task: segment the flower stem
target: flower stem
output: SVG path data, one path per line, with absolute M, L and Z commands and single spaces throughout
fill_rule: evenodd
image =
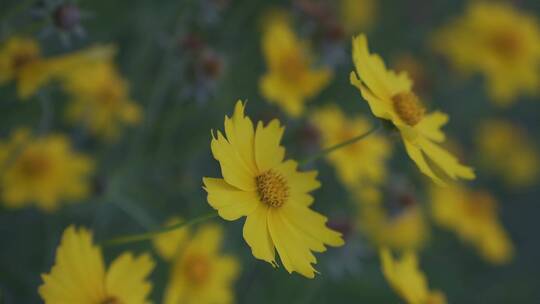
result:
M 329 147 L 324 149 L 313 155 L 307 158 L 300 161 L 300 165 L 305 165 L 327 155 L 334 151 L 335 151 L 349 145 L 353 144 L 366 138 L 377 131 L 381 128 L 381 124 L 379 123 L 368 131 L 362 134 L 345 141 Z
M 156 236 L 160 234 L 169 232 L 178 229 L 191 226 L 208 220 L 214 218 L 218 216 L 217 212 L 212 212 L 207 214 L 197 217 L 188 221 L 181 222 L 173 225 L 168 226 L 141 234 L 126 235 L 103 241 L 102 244 L 105 246 L 109 246 L 118 245 L 149 240 Z

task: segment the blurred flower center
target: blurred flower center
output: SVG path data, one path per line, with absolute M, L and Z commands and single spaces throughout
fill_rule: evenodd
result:
M 415 94 L 411 92 L 403 92 L 395 95 L 392 98 L 393 105 L 394 109 L 398 115 L 404 122 L 410 126 L 413 126 L 420 122 L 424 115 L 425 109 Z
M 112 108 L 116 105 L 119 104 L 119 100 L 121 99 L 122 95 L 122 93 L 120 89 L 114 85 L 110 84 L 111 85 L 104 85 L 99 92 L 99 102 L 103 105 Z
M 21 157 L 19 161 L 21 171 L 26 177 L 31 178 L 42 178 L 51 167 L 50 160 L 46 156 L 41 153 L 29 151 L 26 151 Z
M 501 31 L 497 33 L 491 38 L 490 43 L 493 48 L 498 55 L 502 58 L 509 59 L 515 59 L 521 54 L 522 44 L 518 36 L 514 32 L 507 30 Z
M 207 281 L 211 270 L 211 266 L 208 260 L 205 256 L 199 255 L 192 255 L 187 257 L 184 263 L 184 272 L 187 277 L 189 281 L 197 285 L 199 285 Z
M 284 177 L 282 175 L 271 170 L 270 170 L 256 177 L 256 182 L 257 190 L 260 200 L 266 204 L 272 207 L 278 207 L 282 206 L 287 199 L 289 195 L 289 188 Z
M 112 296 L 108 296 L 107 298 L 103 300 L 100 304 L 122 304 L 122 302 L 116 298 Z
M 471 216 L 477 218 L 478 220 L 487 219 L 493 219 L 496 215 L 496 204 L 493 199 L 489 194 L 482 192 L 474 193 L 469 201 L 467 201 L 466 208 L 467 213 Z
M 38 57 L 37 53 L 30 49 L 22 49 L 14 55 L 11 62 L 12 68 L 14 71 L 18 71 L 28 64 L 36 60 Z
M 283 78 L 292 83 L 296 83 L 300 82 L 303 76 L 306 69 L 307 63 L 306 65 L 305 59 L 296 52 L 291 52 L 281 59 L 279 70 L 281 71 Z

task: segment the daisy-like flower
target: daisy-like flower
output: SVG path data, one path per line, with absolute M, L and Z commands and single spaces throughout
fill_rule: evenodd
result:
M 8 142 L 0 143 L 0 163 L 4 170 L 0 178 L 0 182 L 2 190 L 1 197 L 6 206 L 13 208 L 22 207 L 34 203 L 40 208 L 46 211 L 53 211 L 59 207 L 61 200 L 79 200 L 85 198 L 89 191 L 89 183 L 88 178 L 93 170 L 94 165 L 91 159 L 72 150 L 68 138 L 62 135 L 50 135 L 45 137 L 33 138 L 28 129 L 21 129 L 14 132 Z
M 115 259 L 107 270 L 104 261 L 100 248 L 92 243 L 92 233 L 86 229 L 70 226 L 64 232 L 59 246 L 56 253 L 56 261 L 49 274 L 42 275 L 43 283 L 39 288 L 39 294 L 46 304 L 70 303 L 115 304 L 147 304 L 152 285 L 146 279 L 154 267 L 154 262 L 147 253 L 136 257 L 130 252 L 124 253 Z
M 464 241 L 475 247 L 481 256 L 489 262 L 495 264 L 505 264 L 511 261 L 514 251 L 513 245 L 511 240 L 498 218 L 497 209 L 497 203 L 494 197 L 487 192 L 479 191 L 472 191 L 458 185 L 453 185 L 449 187 L 435 187 L 432 190 L 432 215 L 436 223 L 442 227 L 453 231 Z
M 383 61 L 378 55 L 369 53 L 366 35 L 361 35 L 353 39 L 353 60 L 357 72 L 351 72 L 350 79 L 351 83 L 359 89 L 363 97 L 368 103 L 374 115 L 381 119 L 388 120 L 399 130 L 409 157 L 413 160 L 421 171 L 437 183 L 442 184 L 448 179 L 474 179 L 475 175 L 471 168 L 461 165 L 457 158 L 439 146 L 445 139 L 445 134 L 441 131 L 441 127 L 448 122 L 448 115 L 441 112 L 426 113 L 426 109 L 412 90 L 412 82 L 406 72 L 397 73 L 387 69 Z
M 234 303 L 233 285 L 240 274 L 240 265 L 236 258 L 220 253 L 220 249 L 223 239 L 223 231 L 219 226 L 212 224 L 207 224 L 200 227 L 194 235 L 187 238 L 179 239 L 172 234 L 163 235 L 163 239 L 167 238 L 178 249 L 172 259 L 172 263 L 169 282 L 165 290 L 163 304 L 223 304 Z M 185 227 L 178 230 L 186 232 Z
M 510 4 L 497 1 L 476 1 L 469 6 L 465 15 L 457 18 L 435 33 L 433 41 L 434 48 L 449 59 L 452 64 L 460 71 L 467 74 L 474 72 L 482 73 L 486 78 L 489 93 L 493 101 L 502 106 L 510 105 L 522 93 L 538 95 L 540 83 L 540 25 L 534 15 L 519 10 Z
M 326 250 L 325 245 L 340 246 L 344 243 L 341 234 L 326 227 L 327 218 L 309 208 L 314 201 L 309 192 L 318 188 L 321 184 L 316 180 L 317 171 L 299 172 L 295 160 L 284 160 L 285 150 L 280 144 L 284 129 L 276 119 L 265 126 L 260 120 L 255 128 L 250 118 L 244 115 L 244 104 L 238 100 L 233 116 L 225 118 L 225 136 L 219 131 L 213 137 L 211 145 L 213 155 L 219 161 L 223 178 L 203 178 L 204 188 L 208 194 L 207 200 L 212 207 L 216 209 L 221 217 L 231 221 L 246 216 L 243 232 L 244 238 L 250 247 L 255 257 L 275 265 L 275 248 L 279 254 L 281 261 L 289 273 L 295 271 L 309 278 L 313 278 L 316 272 L 312 265 L 317 260 L 311 251 L 322 252 Z
M 312 68 L 313 62 L 313 57 L 305 41 L 300 41 L 296 36 L 286 18 L 279 16 L 270 18 L 266 23 L 262 43 L 262 49 L 266 62 L 269 71 L 260 79 L 260 88 L 263 96 L 272 102 L 276 103 L 288 114 L 294 117 L 298 117 L 303 112 L 305 102 L 320 92 L 330 81 L 332 74 L 331 70 L 327 68 Z
M 134 125 L 140 122 L 142 114 L 140 107 L 129 98 L 128 85 L 126 81 L 122 79 L 113 63 L 109 60 L 94 64 L 81 66 L 67 74 L 64 81 L 64 87 L 72 99 L 66 111 L 67 119 L 72 122 L 81 122 L 87 126 L 91 132 L 107 139 L 113 139 L 118 136 L 122 127 L 128 125 Z
M 391 253 L 388 249 L 384 248 L 380 252 L 380 257 L 382 265 L 382 271 L 384 276 L 390 285 L 399 295 L 403 299 L 410 304 L 444 304 L 447 302 L 444 294 L 437 290 L 433 291 L 429 290 L 427 281 L 423 272 L 419 269 L 417 255 L 410 251 L 403 253 L 400 259 L 394 259 Z

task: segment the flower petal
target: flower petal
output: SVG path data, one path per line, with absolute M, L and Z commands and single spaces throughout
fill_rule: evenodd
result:
M 203 178 L 204 188 L 208 194 L 207 198 L 208 202 L 214 209 L 218 210 L 219 215 L 226 220 L 232 221 L 244 216 L 251 214 L 260 203 L 258 198 L 256 192 L 244 191 L 229 185 L 224 179 L 216 178 L 210 178 L 207 177 Z
M 420 137 L 418 141 L 421 148 L 430 159 L 441 169 L 450 177 L 454 179 L 460 178 L 467 179 L 474 179 L 475 175 L 473 169 L 469 167 L 460 164 L 457 158 L 428 139 Z
M 268 206 L 261 204 L 259 204 L 255 211 L 247 217 L 243 229 L 243 236 L 250 247 L 253 255 L 257 258 L 268 262 L 275 266 L 275 255 L 274 244 L 269 233 L 269 228 L 267 223 L 268 219 Z
M 447 123 L 449 119 L 447 114 L 438 111 L 429 114 L 424 117 L 415 127 L 416 129 L 426 137 L 436 142 L 441 142 L 445 140 L 445 134 L 439 129 Z
M 297 162 L 292 160 L 287 160 L 274 169 L 281 174 L 286 180 L 289 187 L 290 193 L 299 194 L 304 194 L 311 191 L 315 190 L 321 186 L 320 182 L 316 178 L 318 173 L 314 170 L 305 172 L 301 172 L 297 171 Z
M 152 286 L 150 282 L 146 280 L 155 265 L 151 258 L 148 254 L 144 254 L 138 257 L 134 257 L 130 252 L 121 255 L 113 261 L 107 274 L 105 284 L 108 295 L 113 295 L 122 303 L 132 303 L 143 304 L 147 302 Z
M 258 169 L 260 174 L 275 167 L 283 161 L 285 153 L 285 149 L 279 144 L 283 135 L 284 129 L 280 124 L 278 120 L 274 119 L 265 127 L 262 122 L 258 123 L 255 135 L 255 156 Z
M 434 173 L 427 163 L 421 150 L 413 144 L 404 139 L 403 142 L 405 146 L 408 155 L 416 164 L 422 173 L 423 173 L 430 177 L 436 183 L 440 185 L 444 185 L 444 182 L 438 177 Z
M 251 173 L 256 171 L 254 152 L 254 129 L 253 124 L 249 117 L 244 115 L 245 105 L 240 100 L 236 103 L 233 116 L 230 118 L 226 116 L 224 124 L 226 136 L 229 143 L 234 147 L 235 147 L 238 153 L 245 164 L 250 169 Z

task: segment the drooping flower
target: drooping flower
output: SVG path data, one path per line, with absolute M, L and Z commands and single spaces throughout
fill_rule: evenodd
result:
M 514 187 L 526 186 L 534 184 L 538 177 L 540 169 L 540 161 L 538 149 L 535 146 L 524 130 L 508 121 L 493 119 L 482 122 L 478 130 L 476 136 L 479 164 L 483 166 L 485 172 L 498 176 L 508 185 Z
M 94 165 L 91 159 L 72 150 L 68 139 L 64 136 L 59 134 L 36 138 L 32 136 L 28 129 L 19 129 L 12 134 L 11 139 L 7 142 L 0 143 L 0 162 L 5 170 L 0 178 L 0 183 L 2 187 L 1 197 L 6 206 L 13 208 L 22 207 L 34 203 L 40 208 L 46 211 L 53 211 L 59 207 L 61 201 L 79 200 L 88 196 L 89 188 L 88 176 L 92 173 Z
M 94 64 L 81 66 L 77 69 L 73 69 L 65 78 L 64 82 L 64 87 L 73 100 L 68 106 L 66 114 L 68 120 L 72 122 L 81 122 L 87 126 L 91 132 L 107 139 L 113 139 L 118 136 L 122 127 L 128 125 L 136 125 L 141 119 L 142 114 L 140 108 L 135 102 L 130 99 L 128 89 L 128 84 L 118 73 L 114 65 L 111 61 L 105 61 Z
M 409 157 L 413 160 L 421 171 L 437 183 L 442 184 L 448 179 L 474 179 L 475 175 L 471 168 L 461 165 L 457 158 L 439 146 L 445 139 L 445 135 L 440 129 L 448 120 L 448 115 L 441 112 L 426 113 L 426 109 L 412 90 L 412 82 L 406 73 L 402 72 L 398 74 L 391 70 L 387 69 L 383 61 L 378 55 L 369 53 L 366 35 L 361 35 L 353 39 L 353 60 L 357 72 L 351 72 L 350 79 L 351 83 L 359 89 L 363 97 L 368 103 L 374 115 L 381 119 L 388 120 L 399 130 Z
M 391 253 L 388 249 L 384 248 L 380 252 L 380 257 L 382 265 L 382 271 L 384 276 L 390 285 L 399 295 L 403 299 L 410 304 L 446 304 L 446 297 L 442 292 L 437 290 L 433 291 L 429 290 L 427 281 L 425 275 L 419 268 L 417 255 L 410 251 L 403 253 L 400 259 L 394 259 Z
M 234 303 L 233 285 L 240 273 L 240 265 L 236 258 L 221 254 L 220 249 L 223 237 L 223 233 L 219 226 L 208 224 L 198 229 L 192 238 L 180 240 L 174 239 L 169 240 L 179 249 L 173 257 L 169 282 L 165 290 L 163 304 L 175 304 L 179 303 L 192 304 L 221 304 Z
M 265 23 L 266 27 L 264 31 L 262 42 L 262 50 L 267 66 L 268 71 L 260 80 L 260 88 L 262 95 L 270 101 L 276 103 L 289 115 L 296 117 L 303 113 L 306 101 L 317 94 L 329 83 L 332 73 L 328 68 L 313 68 L 313 62 L 314 60 L 306 41 L 299 41 L 286 18 L 280 17 L 275 17 Z
M 147 253 L 136 257 L 130 252 L 124 253 L 115 259 L 106 270 L 100 247 L 93 244 L 91 232 L 84 228 L 77 228 L 70 226 L 64 231 L 60 245 L 57 249 L 55 263 L 50 272 L 42 275 L 43 282 L 39 289 L 39 294 L 46 304 L 69 303 L 77 303 L 116 304 L 120 303 L 139 304 L 148 303 L 148 298 L 153 285 L 146 280 L 154 267 L 154 262 Z
M 309 192 L 318 188 L 321 184 L 316 180 L 317 171 L 301 172 L 297 170 L 297 162 L 290 160 L 284 160 L 285 150 L 280 144 L 284 129 L 276 119 L 265 125 L 259 121 L 255 128 L 250 118 L 244 115 L 244 104 L 238 100 L 233 116 L 225 118 L 225 137 L 219 130 L 213 137 L 211 145 L 213 156 L 219 161 L 223 178 L 203 178 L 204 188 L 208 193 L 208 203 L 216 209 L 221 217 L 231 221 L 246 216 L 243 232 L 244 239 L 250 247 L 255 257 L 275 265 L 275 248 L 278 251 L 281 261 L 289 273 L 295 271 L 309 278 L 313 278 L 316 272 L 312 265 L 317 260 L 311 251 L 322 252 L 326 250 L 325 245 L 338 246 L 344 244 L 340 234 L 326 227 L 327 218 L 309 208 L 314 201 Z
M 432 190 L 432 215 L 436 223 L 442 227 L 453 231 L 464 241 L 475 247 L 481 256 L 491 263 L 496 264 L 504 264 L 510 262 L 513 256 L 514 251 L 511 239 L 498 219 L 497 208 L 497 202 L 489 193 L 481 191 L 471 191 L 459 185 L 453 185 L 449 187 L 435 187 Z
M 376 134 L 372 134 L 367 138 L 342 148 L 331 153 L 326 156 L 329 162 L 335 166 L 338 176 L 343 183 L 350 188 L 355 188 L 361 185 L 378 185 L 383 182 L 386 177 L 386 163 L 391 153 L 391 148 L 390 144 L 386 138 Z M 361 116 L 356 116 L 348 119 L 337 106 L 330 105 L 313 112 L 310 118 L 312 122 L 318 129 L 321 135 L 321 142 L 323 147 L 330 147 L 340 143 L 344 142 L 367 132 L 372 128 L 368 120 Z
M 457 18 L 435 33 L 433 41 L 434 48 L 449 59 L 452 64 L 460 71 L 467 74 L 479 71 L 487 80 L 488 91 L 493 101 L 502 106 L 506 106 L 515 101 L 517 97 L 523 93 L 537 95 L 540 84 L 540 27 L 536 18 L 531 14 L 521 11 L 510 4 L 494 1 L 476 1 L 468 7 L 465 15 Z

